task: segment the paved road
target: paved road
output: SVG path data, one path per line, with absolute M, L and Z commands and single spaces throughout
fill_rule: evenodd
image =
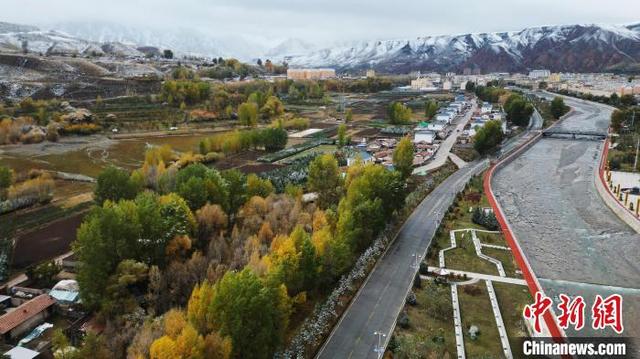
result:
M 373 333 L 377 331 L 387 334 L 386 340 L 389 340 L 398 314 L 404 305 L 406 296 L 412 285 L 417 268 L 411 266 L 414 260 L 412 256 L 416 253 L 423 257 L 444 214 L 452 202 L 457 192 L 463 189 L 467 181 L 474 175 L 487 168 L 488 161 L 472 163 L 454 173 L 433 191 L 414 211 L 399 232 L 398 236 L 378 263 L 347 310 L 329 338 L 318 354 L 317 358 L 376 358 L 378 354 L 374 350 L 377 344 L 377 339 Z
M 467 112 L 455 122 L 454 121 L 455 127 L 451 133 L 441 144 L 433 158 L 429 163 L 423 166 L 415 168 L 413 171 L 414 174 L 423 173 L 436 169 L 444 165 L 451 151 L 451 150 L 457 139 L 462 132 L 465 126 L 469 121 L 472 115 L 477 110 L 477 102 L 474 100 L 471 108 L 467 110 Z

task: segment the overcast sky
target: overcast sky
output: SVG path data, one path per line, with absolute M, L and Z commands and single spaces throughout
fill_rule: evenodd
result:
M 372 0 L 164 0 L 0 0 L 0 21 L 34 24 L 46 27 L 59 22 L 78 21 L 98 21 L 137 26 L 194 29 L 222 36 L 233 34 L 274 41 L 289 38 L 298 38 L 312 42 L 321 43 L 345 40 L 407 38 L 430 35 L 517 30 L 531 26 L 559 24 L 592 23 L 614 24 L 640 22 L 640 0 L 401 0 L 384 1 Z

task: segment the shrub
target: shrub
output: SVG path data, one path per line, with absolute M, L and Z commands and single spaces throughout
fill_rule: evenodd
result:
M 410 291 L 406 299 L 406 303 L 412 306 L 416 306 L 418 304 L 416 296 L 414 292 L 412 291 Z
M 61 132 L 64 134 L 87 135 L 96 133 L 100 131 L 102 128 L 98 125 L 90 123 L 82 123 L 80 124 L 68 124 L 63 127 Z
M 423 262 L 421 262 L 419 266 L 419 274 L 423 275 L 427 275 L 428 273 L 428 264 Z
M 410 321 L 408 316 L 406 312 L 404 311 L 402 311 L 399 316 L 397 322 L 398 326 L 399 326 L 404 329 L 408 329 L 410 326 Z

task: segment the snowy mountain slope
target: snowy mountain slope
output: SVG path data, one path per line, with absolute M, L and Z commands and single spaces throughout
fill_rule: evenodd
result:
M 547 68 L 553 71 L 573 71 L 577 72 L 602 71 L 616 67 L 637 66 L 640 61 L 640 24 L 625 26 L 587 25 L 546 26 L 526 29 L 514 32 L 507 32 L 420 37 L 409 40 L 364 41 L 310 52 L 302 55 L 282 56 L 291 66 L 302 67 L 334 67 L 341 70 L 352 70 L 370 67 L 386 72 L 404 72 L 413 70 L 434 71 L 461 71 L 466 68 L 479 69 L 485 72 L 496 71 L 523 71 L 534 68 Z
M 135 47 L 127 44 L 116 42 L 95 42 L 72 36 L 63 32 L 51 30 L 47 31 L 41 30 L 37 27 L 4 23 L 0 23 L 0 51 L 6 51 L 10 52 L 21 51 L 25 51 L 35 53 L 61 55 L 84 54 L 107 54 L 126 57 L 144 56 Z
M 234 57 L 247 61 L 257 57 L 267 49 L 260 42 L 248 40 L 240 36 L 224 36 L 206 33 L 195 29 L 175 28 L 164 28 L 158 29 L 154 28 L 122 25 L 109 22 L 89 22 L 75 21 L 73 22 L 63 22 L 50 25 L 54 28 L 79 37 L 96 42 L 116 42 L 132 44 L 139 46 L 153 46 L 162 49 L 171 49 L 177 54 L 201 56 Z

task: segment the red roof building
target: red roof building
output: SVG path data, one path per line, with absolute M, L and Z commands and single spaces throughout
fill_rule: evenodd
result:
M 24 303 L 13 310 L 1 316 L 0 317 L 0 334 L 7 339 L 13 339 L 40 324 L 49 316 L 51 307 L 56 303 L 55 299 L 47 294 L 42 294 L 37 297 Z

